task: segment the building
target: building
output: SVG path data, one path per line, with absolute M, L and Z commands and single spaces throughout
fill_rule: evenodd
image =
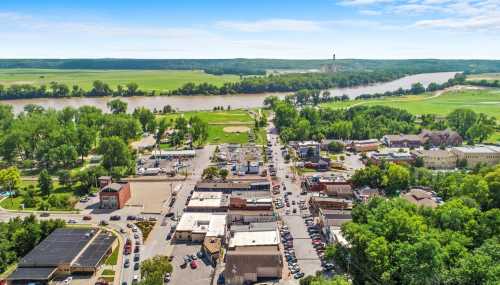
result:
M 425 143 L 435 147 L 442 146 L 458 146 L 462 144 L 463 140 L 461 136 L 455 131 L 448 129 L 444 130 L 437 130 L 433 131 L 429 130 L 423 130 L 419 135 L 425 142 Z
M 332 210 L 320 209 L 319 211 L 318 218 L 320 226 L 324 228 L 326 228 L 332 226 L 340 226 L 343 224 L 352 220 L 352 211 L 350 210 Z
M 175 150 L 171 151 L 159 150 L 154 149 L 156 150 L 153 150 L 151 155 L 151 159 L 171 159 L 175 158 L 179 159 L 186 158 L 193 158 L 197 155 L 196 154 L 195 150 Z
M 355 196 L 355 197 L 358 201 L 365 202 L 369 201 L 371 198 L 380 196 L 380 193 L 378 189 L 370 188 L 369 186 L 365 186 L 364 188 L 358 189 L 354 192 Z
M 98 179 L 100 189 L 101 188 L 103 188 L 108 185 L 112 183 L 112 177 L 110 176 L 100 176 Z
M 115 182 L 108 185 L 101 189 L 99 193 L 100 203 L 100 208 L 111 209 L 120 209 L 124 207 L 127 202 L 131 197 L 130 187 L 130 183 L 126 182 Z
M 422 146 L 425 141 L 424 140 L 421 136 L 417 135 L 409 134 L 405 135 L 401 134 L 399 135 L 385 135 L 382 139 L 383 143 L 389 147 L 404 148 L 417 148 L 421 146 Z
M 225 278 L 226 284 L 246 284 L 250 282 L 256 282 L 263 279 L 281 279 L 283 270 L 283 260 L 279 250 L 280 236 L 277 229 L 276 223 L 253 223 L 249 225 L 232 226 L 230 231 L 231 235 L 225 258 L 226 265 L 223 274 Z
M 259 162 L 257 161 L 247 161 L 247 162 L 237 165 L 236 169 L 235 169 L 238 174 L 240 173 L 251 174 L 259 174 L 260 170 Z
M 313 196 L 309 198 L 309 203 L 311 210 L 311 212 L 316 215 L 319 213 L 320 209 L 327 210 L 345 210 L 352 209 L 353 204 L 351 200 L 330 197 L 324 196 Z
M 295 145 L 296 150 L 298 155 L 301 159 L 308 159 L 313 160 L 315 161 L 319 159 L 320 153 L 320 143 L 319 143 L 315 141 L 306 141 L 302 142 L 297 142 Z
M 281 279 L 283 270 L 283 260 L 279 250 L 278 246 L 243 246 L 226 252 L 225 259 L 225 269 L 223 273 L 226 284 L 238 285 L 254 283 L 260 280 Z
M 437 149 L 435 150 L 415 150 L 411 153 L 416 157 L 422 159 L 423 163 L 426 168 L 437 169 L 452 169 L 456 167 L 457 161 L 457 155 L 450 151 Z
M 335 186 L 342 187 L 346 186 L 351 187 L 351 183 L 345 179 L 341 176 L 337 176 L 333 177 L 329 176 L 314 175 L 312 176 L 308 176 L 304 177 L 301 183 L 304 190 L 311 192 L 323 192 L 327 191 L 327 187 L 335 185 Z M 331 187 L 330 190 L 334 190 Z
M 226 233 L 226 228 L 227 218 L 226 214 L 220 213 L 209 213 L 205 212 L 201 213 L 189 212 L 185 212 L 177 225 L 174 238 L 177 241 L 203 242 L 206 237 L 224 238 Z
M 226 194 L 230 194 L 234 191 L 271 191 L 271 184 L 268 180 L 264 179 L 230 179 L 232 180 L 220 181 L 202 181 L 197 183 L 195 187 L 195 191 L 221 191 Z
M 224 193 L 220 191 L 216 191 L 204 192 L 195 191 L 192 195 L 185 210 L 187 212 L 226 212 L 229 206 L 229 195 Z
M 53 278 L 62 278 L 74 274 L 88 275 L 89 279 L 98 269 L 107 257 L 111 253 L 114 246 L 118 246 L 116 236 L 108 232 L 97 229 L 89 228 L 58 228 L 20 260 L 16 270 L 7 278 L 8 284 L 16 285 L 25 284 L 38 284 L 42 285 L 49 284 Z
M 350 247 L 349 243 L 342 234 L 341 227 L 335 226 L 331 226 L 327 228 L 327 230 L 325 236 L 328 242 L 328 243 L 333 244 L 337 243 L 345 247 Z
M 370 159 L 372 163 L 379 165 L 384 161 L 386 162 L 390 162 L 398 164 L 410 164 L 414 163 L 415 159 L 415 157 L 409 153 L 405 152 L 390 152 L 386 153 L 372 153 L 369 158 Z
M 376 151 L 379 149 L 380 143 L 377 139 L 370 139 L 368 140 L 362 140 L 352 141 L 350 145 L 350 148 L 356 152 L 363 152 Z
M 500 163 L 500 146 L 484 145 L 476 145 L 478 146 L 473 146 L 453 147 L 451 151 L 457 156 L 457 160 L 460 161 L 465 160 L 467 163 L 467 167 L 471 168 L 475 166 L 479 163 L 489 165 L 494 165 Z
M 429 191 L 422 189 L 418 188 L 415 188 L 411 189 L 406 193 L 400 196 L 404 199 L 415 205 L 419 206 L 435 208 L 441 203 L 442 203 L 442 199 L 436 196 L 436 195 Z
M 222 248 L 222 239 L 217 237 L 205 237 L 202 246 L 202 250 L 208 258 L 212 265 L 216 265 L 220 257 L 221 252 Z

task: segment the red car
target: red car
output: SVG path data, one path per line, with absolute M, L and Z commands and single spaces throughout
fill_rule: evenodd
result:
M 192 269 L 196 269 L 197 268 L 197 264 L 195 260 L 192 260 L 190 263 L 190 265 Z
M 88 215 L 84 215 L 86 216 L 83 216 L 83 220 L 91 220 L 92 218 L 92 217 Z

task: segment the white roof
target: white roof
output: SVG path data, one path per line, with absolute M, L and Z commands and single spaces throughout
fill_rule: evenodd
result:
M 235 232 L 233 237 L 230 239 L 229 246 L 231 248 L 241 246 L 253 246 L 260 245 L 258 246 L 269 245 L 279 245 L 279 235 L 277 230 L 273 230 L 271 231 L 265 231 L 251 232 L 247 231 L 241 232 Z
M 205 233 L 209 236 L 217 237 L 224 236 L 225 232 L 226 222 L 226 214 L 202 213 L 185 212 L 182 216 L 177 226 L 176 231 L 189 231 L 197 233 Z
M 192 195 L 192 196 L 188 204 L 188 208 L 199 207 L 217 207 L 221 206 L 222 202 L 223 194 L 222 192 L 201 192 L 195 191 Z
M 319 145 L 319 143 L 315 141 L 302 141 L 304 142 L 299 142 L 298 145 L 301 146 L 317 145 Z
M 159 150 L 155 150 L 151 153 L 154 155 L 165 156 L 195 156 L 196 153 L 195 150 L 175 150 L 171 151 Z
M 471 146 L 455 147 L 452 149 L 465 153 L 499 153 L 500 151 L 500 147 L 495 146 L 483 145 L 479 145 L 475 146 Z
M 331 226 L 330 229 L 330 231 L 334 237 L 335 240 L 340 244 L 344 246 L 349 246 L 349 242 L 345 239 L 341 231 L 341 228 L 337 226 Z

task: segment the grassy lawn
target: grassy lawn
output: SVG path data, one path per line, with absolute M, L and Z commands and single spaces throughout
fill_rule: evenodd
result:
M 355 104 L 370 105 L 368 106 L 379 105 L 388 106 L 396 108 L 406 109 L 413 114 L 423 114 L 432 113 L 440 115 L 446 115 L 455 109 L 460 108 L 469 108 L 477 112 L 481 112 L 500 119 L 500 90 L 494 89 L 492 90 L 478 90 L 454 91 L 448 92 L 440 96 L 431 98 L 431 95 L 407 96 L 394 98 L 392 97 L 380 99 L 364 100 L 354 100 L 347 102 L 333 102 L 324 104 L 321 106 L 336 108 L 343 108 L 351 106 Z
M 116 265 L 118 260 L 118 255 L 120 247 L 120 244 L 113 249 L 113 250 L 111 255 L 106 259 L 105 264 L 108 265 Z M 102 273 L 105 275 L 108 275 L 106 274 Z
M 78 185 L 73 186 L 70 190 L 68 187 L 61 186 L 58 182 L 54 182 L 53 189 L 50 195 L 59 196 L 67 195 L 77 201 L 78 197 L 75 193 L 78 188 Z M 4 199 L 0 204 L 0 206 L 6 209 L 11 210 L 23 210 L 21 206 L 23 203 L 23 199 L 22 195 L 16 196 L 18 197 Z M 22 181 L 20 189 L 22 189 L 31 185 L 34 185 L 37 193 L 37 197 L 43 200 L 49 199 L 40 195 L 36 181 Z M 75 209 L 73 208 L 59 208 L 56 207 L 48 209 L 51 211 L 70 211 Z M 32 208 L 24 207 L 24 210 L 39 210 L 38 208 Z
M 114 89 L 119 84 L 124 85 L 131 82 L 137 83 L 142 90 L 157 90 L 162 91 L 176 89 L 189 82 L 198 83 L 202 83 L 207 82 L 219 86 L 226 82 L 234 82 L 239 81 L 239 76 L 233 75 L 227 75 L 217 76 L 208 74 L 202 71 L 155 70 L 72 70 L 50 69 L 0 69 L 0 84 L 6 85 L 17 84 L 22 84 L 47 85 L 53 81 L 66 84 L 70 87 L 75 84 L 80 86 L 86 90 L 90 89 L 93 81 L 100 80 L 108 84 Z
M 497 132 L 495 133 L 491 136 L 488 138 L 487 142 L 490 143 L 500 143 L 500 132 Z
M 115 275 L 115 271 L 110 269 L 105 269 L 104 271 L 103 269 L 102 275 L 113 276 Z
M 478 80 L 489 80 L 493 81 L 496 80 L 500 80 L 500 73 L 485 73 L 481 74 L 477 74 L 469 75 L 467 76 L 467 80 L 475 81 Z
M 251 128 L 253 128 L 254 124 L 253 115 L 245 110 L 237 109 L 239 110 L 221 111 L 197 111 L 178 113 L 159 116 L 161 118 L 166 118 L 173 121 L 178 117 L 183 116 L 187 119 L 197 115 L 200 119 L 209 124 L 209 134 L 207 142 L 210 144 L 231 143 L 238 143 L 243 144 L 248 142 L 248 132 L 228 132 L 224 131 L 224 128 L 233 126 L 234 127 L 241 126 Z M 266 135 L 265 128 L 261 128 L 256 135 L 256 143 L 261 144 L 266 143 Z M 159 146 L 165 150 L 171 149 L 171 145 L 163 144 Z

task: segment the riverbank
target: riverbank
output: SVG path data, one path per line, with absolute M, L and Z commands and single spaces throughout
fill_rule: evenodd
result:
M 179 111 L 211 110 L 215 107 L 220 106 L 231 106 L 231 108 L 258 108 L 263 106 L 264 99 L 269 96 L 276 96 L 283 98 L 292 93 L 288 92 L 284 93 L 239 94 L 231 95 L 222 95 L 202 96 L 198 95 L 190 96 L 147 96 L 119 97 L 128 104 L 129 113 L 138 107 L 145 107 L 152 110 L 156 109 L 159 110 L 168 105 Z M 352 88 L 335 88 L 329 90 L 332 96 L 341 96 L 345 94 L 352 99 L 363 94 L 371 94 L 397 90 L 399 88 L 409 89 L 412 84 L 420 82 L 425 86 L 432 82 L 439 83 L 445 82 L 449 79 L 454 77 L 455 72 L 441 72 L 439 73 L 429 73 L 407 76 L 393 81 Z M 27 99 L 5 100 L 0 101 L 0 104 L 7 104 L 12 105 L 15 113 L 19 113 L 23 111 L 24 107 L 29 104 L 36 104 L 46 108 L 53 108 L 58 110 L 68 107 L 77 108 L 86 105 L 94 106 L 103 110 L 107 110 L 107 102 L 117 97 L 72 97 L 70 98 L 47 98 Z

